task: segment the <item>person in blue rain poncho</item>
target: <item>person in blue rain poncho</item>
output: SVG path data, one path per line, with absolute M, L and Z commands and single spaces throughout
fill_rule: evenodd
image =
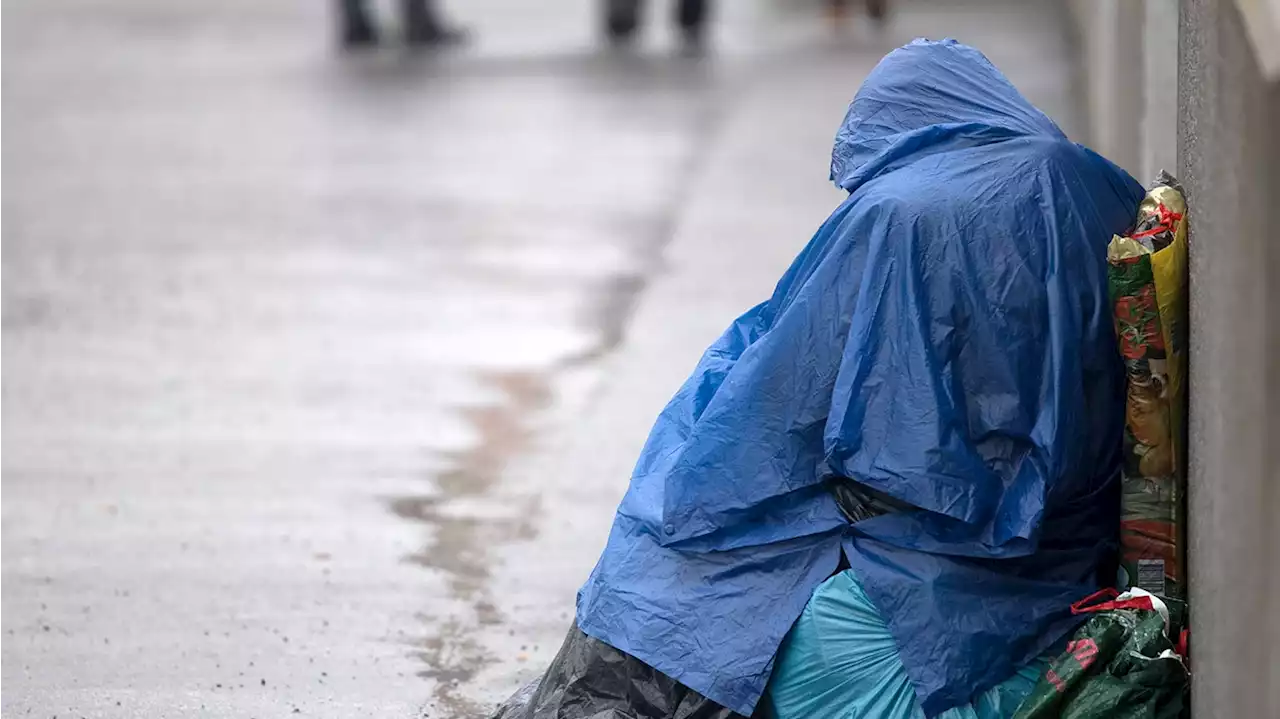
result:
M 1143 189 L 1121 169 L 1068 139 L 1046 116 L 1029 104 L 979 51 L 952 41 L 917 41 L 887 55 L 860 88 L 836 137 L 830 178 L 850 195 L 821 226 L 765 301 L 738 318 L 710 348 L 656 421 L 638 462 L 602 557 L 578 595 L 577 624 L 586 634 L 631 655 L 726 708 L 749 716 L 764 692 L 778 647 L 814 590 L 845 561 L 885 620 L 925 713 L 934 715 L 1007 677 L 1075 628 L 1068 604 L 1092 592 L 1116 537 L 1124 384 L 1107 299 L 1105 248 L 1111 236 L 1128 228 Z M 848 480 L 897 507 L 862 521 L 849 521 L 831 495 L 831 482 Z

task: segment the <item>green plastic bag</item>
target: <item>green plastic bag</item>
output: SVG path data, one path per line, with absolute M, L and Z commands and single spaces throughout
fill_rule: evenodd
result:
M 1051 663 L 1013 719 L 1176 719 L 1189 716 L 1189 675 L 1183 660 L 1167 636 L 1168 611 L 1160 599 L 1137 587 L 1119 596 L 1112 590 L 1104 590 L 1072 606 L 1075 613 L 1096 613 L 1074 635 L 1065 652 Z M 1100 598 L 1115 599 L 1098 604 L 1088 604 Z

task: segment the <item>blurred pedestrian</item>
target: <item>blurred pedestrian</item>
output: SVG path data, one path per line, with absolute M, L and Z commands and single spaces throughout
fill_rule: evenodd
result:
M 888 7 L 888 0 L 864 0 L 865 9 L 869 18 L 878 26 L 882 25 L 886 19 Z M 838 27 L 843 24 L 848 14 L 848 0 L 828 0 L 827 4 L 828 14 L 832 24 Z
M 466 39 L 466 30 L 450 25 L 443 20 L 435 0 L 400 0 L 403 35 L 406 42 L 412 45 L 440 45 L 455 44 Z M 367 0 L 336 0 L 340 19 L 340 39 L 343 46 L 348 48 L 374 45 L 379 42 L 379 30 L 370 13 Z
M 621 45 L 628 43 L 633 37 L 640 23 L 645 0 L 601 0 L 604 14 L 605 32 L 612 43 Z M 710 13 L 711 0 L 674 0 L 673 9 L 673 20 L 679 29 L 687 47 L 695 49 L 701 46 L 704 29 Z

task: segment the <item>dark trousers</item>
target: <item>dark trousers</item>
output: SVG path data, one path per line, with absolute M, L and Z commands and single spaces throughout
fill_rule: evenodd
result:
M 412 37 L 423 32 L 437 32 L 443 28 L 436 3 L 432 0 L 401 0 L 400 4 L 402 21 L 407 35 Z M 375 26 L 366 0 L 337 0 L 344 38 L 371 36 L 375 34 Z
M 683 28 L 690 28 L 700 26 L 707 16 L 710 8 L 710 0 L 674 0 L 674 19 L 677 25 Z M 606 0 L 612 12 L 639 15 L 645 0 Z

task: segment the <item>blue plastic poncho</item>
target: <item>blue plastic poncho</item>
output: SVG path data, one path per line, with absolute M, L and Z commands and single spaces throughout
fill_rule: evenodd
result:
M 1110 162 L 1071 142 L 976 50 L 954 42 L 915 42 L 888 55 L 866 79 L 837 134 L 830 177 L 851 194 L 820 228 L 779 282 L 771 298 L 739 317 L 711 347 L 658 419 L 645 445 L 598 565 L 578 595 L 579 627 L 741 714 L 750 714 L 766 686 L 777 647 L 817 586 L 837 569 L 841 551 L 888 625 L 925 712 L 934 715 L 1001 681 L 1074 628 L 1068 604 L 1096 589 L 1096 570 L 1117 534 L 1117 477 L 1123 417 L 1122 378 L 1107 298 L 1104 248 L 1113 233 L 1125 231 L 1143 194 L 1139 184 Z M 848 524 L 823 484 L 832 475 L 851 478 L 918 508 Z

